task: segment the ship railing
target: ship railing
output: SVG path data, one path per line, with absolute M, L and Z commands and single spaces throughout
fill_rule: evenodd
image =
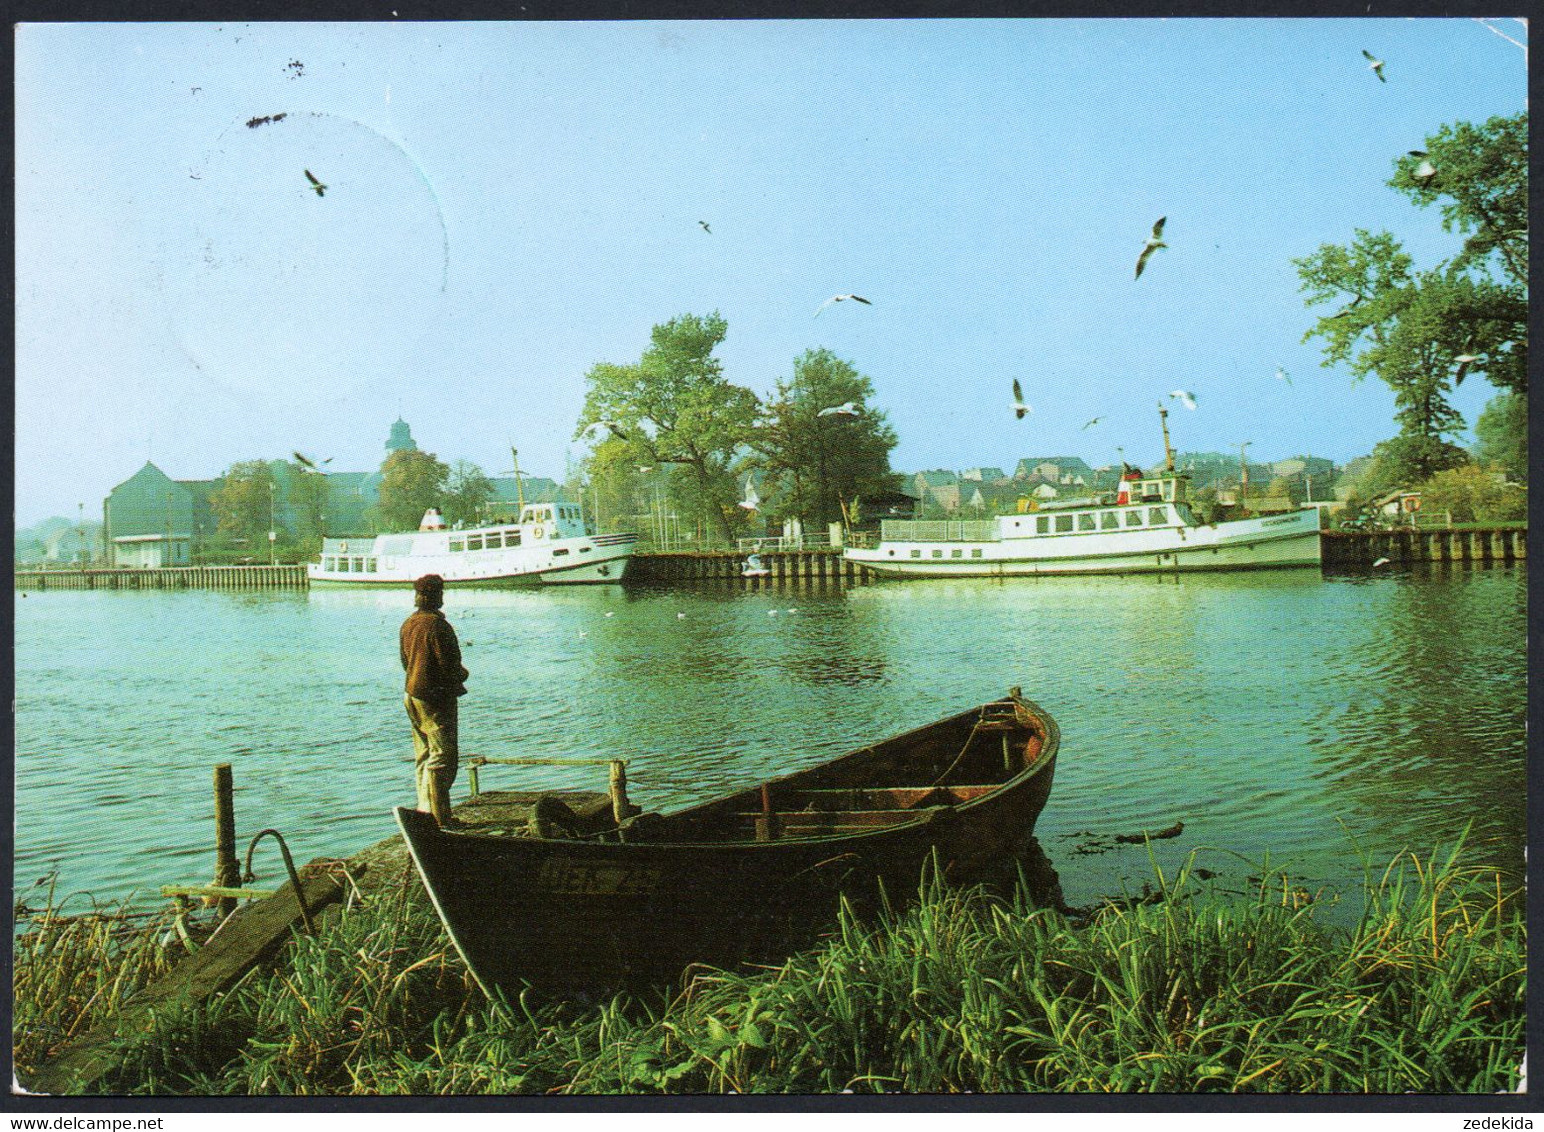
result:
M 794 536 L 781 536 L 738 539 L 736 549 L 742 553 L 779 552 L 830 548 L 833 544 L 828 533 Z
M 882 541 L 921 542 L 952 542 L 956 541 L 979 542 L 998 540 L 998 526 L 995 519 L 977 520 L 884 520 L 881 525 L 881 537 Z

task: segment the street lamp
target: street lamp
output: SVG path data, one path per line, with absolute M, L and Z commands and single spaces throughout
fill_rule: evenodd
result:
M 76 554 L 82 570 L 86 569 L 87 561 L 84 539 L 83 502 L 78 504 L 77 549 Z
M 268 533 L 270 552 L 270 566 L 275 565 L 275 544 L 276 540 L 275 519 L 275 484 L 270 480 L 268 487 L 270 498 L 270 525 Z

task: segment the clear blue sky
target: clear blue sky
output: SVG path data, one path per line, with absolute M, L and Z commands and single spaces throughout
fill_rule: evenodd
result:
M 765 395 L 805 349 L 827 347 L 865 373 L 897 433 L 896 469 L 1012 466 L 1021 456 L 1079 455 L 1093 464 L 1161 456 L 1155 406 L 1173 388 L 1195 391 L 1200 407 L 1169 416 L 1177 449 L 1233 451 L 1249 440 L 1251 460 L 1314 453 L 1343 463 L 1394 433 L 1391 393 L 1380 383 L 1321 368 L 1292 260 L 1362 228 L 1392 230 L 1424 267 L 1456 249 L 1437 216 L 1385 187 L 1395 159 L 1445 123 L 1515 114 L 1526 106 L 1525 54 L 1472 19 L 806 21 L 763 22 L 24 25 L 16 35 L 16 521 L 99 513 L 103 496 L 150 458 L 173 478 L 214 478 L 235 461 L 310 452 L 341 470 L 375 469 L 399 413 L 424 449 L 503 473 L 517 445 L 523 471 L 561 478 L 592 363 L 636 361 L 654 323 L 719 310 L 729 326 L 720 354 L 728 379 Z M 1143 238 L 1162 214 L 1169 246 L 1132 280 Z M 1454 398 L 1471 424 L 1494 390 L 1476 378 Z M 1020 422 L 1007 410 L 1015 377 L 1036 411 Z M 813 318 L 823 300 L 850 291 L 873 302 L 836 304 Z M 1386 61 L 1384 84 L 1367 68 L 1363 48 Z

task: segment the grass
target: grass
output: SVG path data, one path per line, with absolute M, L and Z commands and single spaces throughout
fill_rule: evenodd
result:
M 1464 865 L 1458 849 L 1445 856 L 1403 854 L 1364 883 L 1362 915 L 1354 926 L 1326 926 L 1280 871 L 1267 870 L 1250 897 L 1216 893 L 1193 875 L 1194 856 L 1172 877 L 1153 865 L 1157 900 L 1107 906 L 1080 919 L 1030 905 L 1022 890 L 1007 900 L 926 880 L 916 903 L 865 922 L 845 909 L 827 941 L 773 969 L 697 972 L 674 997 L 618 997 L 596 1003 L 489 1002 L 476 988 L 430 911 L 402 892 L 355 908 L 293 944 L 281 969 L 249 978 L 205 1007 L 158 1019 L 149 1034 L 123 1040 L 107 1092 L 160 1094 L 812 1093 L 861 1092 L 1491 1092 L 1515 1088 L 1523 1041 L 1526 944 L 1521 895 L 1503 890 L 1497 874 Z M 83 1032 L 166 965 L 164 923 L 116 934 L 84 919 L 53 916 L 17 945 L 16 1056 L 21 1077 L 71 1033 Z

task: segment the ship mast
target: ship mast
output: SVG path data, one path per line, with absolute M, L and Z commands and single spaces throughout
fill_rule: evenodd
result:
M 513 474 L 516 480 L 517 488 L 517 504 L 522 515 L 524 509 L 523 490 L 523 486 L 518 464 L 518 454 L 517 449 L 512 446 Z
M 1165 469 L 1171 475 L 1175 473 L 1174 454 L 1170 443 L 1170 439 L 1166 421 L 1167 415 L 1167 410 L 1160 401 L 1158 407 L 1163 435 L 1165 454 Z

